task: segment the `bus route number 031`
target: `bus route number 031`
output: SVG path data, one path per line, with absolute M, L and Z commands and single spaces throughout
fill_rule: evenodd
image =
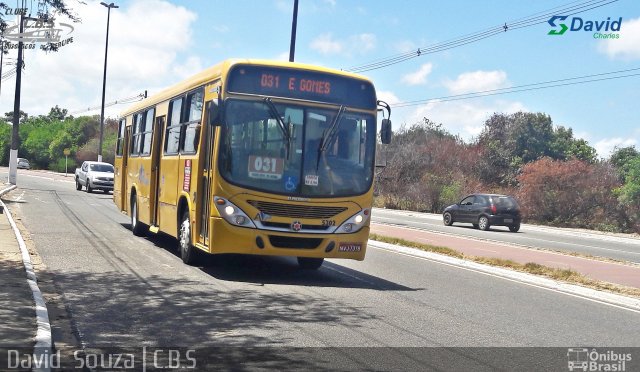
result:
M 250 156 L 249 159 L 248 169 L 249 177 L 254 178 L 274 180 L 278 180 L 282 178 L 284 166 L 284 160 L 280 158 L 261 156 Z

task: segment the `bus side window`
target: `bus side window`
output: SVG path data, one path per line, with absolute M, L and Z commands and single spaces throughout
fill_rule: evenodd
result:
M 183 98 L 182 97 L 170 101 L 169 114 L 166 131 L 164 149 L 164 154 L 177 154 L 179 150 L 180 138 L 180 116 L 182 105 Z
M 125 120 L 124 118 L 120 120 L 119 125 L 117 142 L 116 153 L 117 156 L 121 156 L 123 155 L 123 151 L 125 132 Z
M 198 89 L 198 90 L 187 95 L 186 106 L 184 112 L 185 117 L 183 118 L 182 127 L 182 136 L 183 138 L 181 151 L 187 153 L 194 153 L 197 151 L 202 118 L 204 93 L 202 89 Z
M 140 114 L 136 114 L 133 116 L 132 131 L 132 137 L 130 153 L 132 155 L 138 155 L 140 151 L 141 132 L 142 128 L 143 116 Z
M 146 156 L 150 155 L 151 151 L 152 136 L 153 132 L 154 114 L 155 109 L 150 109 L 144 113 L 145 117 L 144 123 L 144 127 L 142 133 L 142 146 L 140 151 L 141 155 Z

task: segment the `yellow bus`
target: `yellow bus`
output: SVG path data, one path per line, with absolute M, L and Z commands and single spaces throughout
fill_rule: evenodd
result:
M 256 60 L 227 60 L 134 105 L 121 114 L 116 151 L 113 200 L 120 210 L 130 216 L 132 232 L 137 235 L 162 232 L 177 238 L 182 261 L 194 265 L 201 253 L 232 253 L 297 257 L 300 268 L 318 269 L 326 258 L 365 259 L 372 203 L 376 142 L 388 143 L 391 135 L 390 107 L 377 99 L 373 85 L 367 78 L 344 72 L 305 64 Z M 380 137 L 376 133 L 377 112 L 382 112 Z

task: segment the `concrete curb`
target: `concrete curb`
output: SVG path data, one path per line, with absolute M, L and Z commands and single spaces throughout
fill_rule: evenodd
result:
M 23 238 L 12 217 L 10 211 L 4 203 L 0 199 L 0 204 L 4 208 L 8 220 L 13 230 L 20 249 L 27 277 L 27 281 L 32 292 L 32 295 L 35 303 L 36 321 L 37 326 L 34 349 L 34 356 L 35 360 L 39 360 L 40 355 L 45 357 L 51 354 L 52 346 L 52 342 L 51 327 L 45 301 L 39 288 L 37 283 L 37 279 L 30 258 L 29 253 Z M 1 196 L 17 187 L 13 185 L 1 191 L 0 191 Z M 33 368 L 37 371 L 50 371 L 49 365 L 39 368 Z
M 397 253 L 433 261 L 439 263 L 491 275 L 509 280 L 586 299 L 592 301 L 620 308 L 638 313 L 640 313 L 640 299 L 620 295 L 566 283 L 547 278 L 541 277 L 535 275 L 487 265 L 457 258 L 407 247 L 377 241 L 373 240 L 369 240 L 369 246 Z

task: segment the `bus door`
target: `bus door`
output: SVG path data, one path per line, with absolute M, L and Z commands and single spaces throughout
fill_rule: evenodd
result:
M 209 246 L 209 228 L 211 201 L 211 186 L 213 173 L 212 157 L 213 159 L 213 143 L 215 132 L 215 127 L 209 123 L 209 110 L 205 110 L 205 115 L 206 119 L 202 122 L 205 127 L 203 135 L 203 144 L 201 147 L 201 157 L 202 171 L 200 178 L 198 193 L 200 200 L 197 204 L 200 210 L 199 234 L 198 239 L 199 243 Z M 210 107 L 212 101 L 206 101 L 205 107 Z
M 161 156 L 165 119 L 165 115 L 156 118 L 155 123 L 155 127 L 153 130 L 154 135 L 153 142 L 151 164 L 151 184 L 149 196 L 151 209 L 150 220 L 151 225 L 150 230 L 157 232 L 158 226 L 158 204 L 159 200 Z
M 120 192 L 121 190 L 120 204 L 119 206 L 121 211 L 128 211 L 130 214 L 129 207 L 130 209 L 129 197 L 130 199 L 128 183 L 129 184 L 128 160 L 130 148 L 129 143 L 131 136 L 131 125 L 126 127 L 124 142 L 123 147 L 122 164 L 120 174 Z
M 114 188 L 113 192 L 114 202 L 120 211 L 126 211 L 126 190 L 124 189 L 126 176 L 126 170 L 128 150 L 127 146 L 126 123 L 125 119 L 121 119 L 119 124 L 116 151 L 116 156 L 114 160 L 114 166 L 115 170 L 114 179 Z

